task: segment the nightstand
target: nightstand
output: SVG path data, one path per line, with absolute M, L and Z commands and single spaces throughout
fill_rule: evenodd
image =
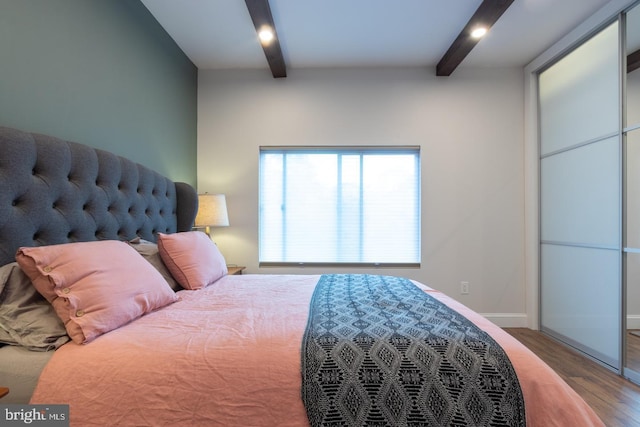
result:
M 228 275 L 242 275 L 242 271 L 247 267 L 241 266 L 228 266 Z
M 9 388 L 5 387 L 0 387 L 0 399 L 9 393 Z

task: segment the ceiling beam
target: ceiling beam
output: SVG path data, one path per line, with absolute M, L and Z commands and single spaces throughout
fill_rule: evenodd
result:
M 286 77 L 286 67 L 269 4 L 267 0 L 245 0 L 248 9 L 257 34 L 267 27 L 271 29 L 273 33 L 273 39 L 268 42 L 264 42 L 260 41 L 273 76 L 275 78 L 281 78 Z
M 436 72 L 436 76 L 449 76 L 457 67 L 469 53 L 481 38 L 473 38 L 470 32 L 479 27 L 483 27 L 489 30 L 492 26 L 508 8 L 512 4 L 514 0 L 484 0 L 437 65 Z
M 627 73 L 630 73 L 635 70 L 639 68 L 640 68 L 640 49 L 632 53 L 627 56 Z

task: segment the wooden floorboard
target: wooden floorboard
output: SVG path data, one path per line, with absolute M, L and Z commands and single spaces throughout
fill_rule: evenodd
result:
M 628 330 L 627 337 L 627 366 L 637 372 L 640 372 L 640 330 Z
M 608 427 L 640 427 L 640 387 L 627 380 L 595 362 L 583 356 L 576 351 L 559 343 L 543 333 L 524 328 L 505 328 L 505 330 L 534 352 L 558 373 L 594 410 Z

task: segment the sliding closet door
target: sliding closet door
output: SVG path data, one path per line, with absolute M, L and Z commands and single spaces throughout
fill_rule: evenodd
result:
M 626 24 L 625 28 L 627 65 L 626 74 L 624 119 L 625 163 L 625 192 L 626 196 L 624 256 L 623 260 L 626 288 L 626 330 L 624 336 L 626 340 L 626 354 L 624 374 L 635 382 L 640 384 L 640 64 L 638 60 L 640 56 L 640 3 L 626 13 Z
M 539 75 L 540 124 L 541 252 L 541 325 L 543 330 L 616 369 L 620 369 L 621 279 L 621 165 L 618 24 L 614 23 L 594 36 Z

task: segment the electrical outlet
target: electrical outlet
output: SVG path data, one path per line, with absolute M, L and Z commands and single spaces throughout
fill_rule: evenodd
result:
M 461 281 L 460 284 L 460 293 L 463 295 L 469 294 L 470 292 L 470 286 L 469 282 L 465 281 Z

